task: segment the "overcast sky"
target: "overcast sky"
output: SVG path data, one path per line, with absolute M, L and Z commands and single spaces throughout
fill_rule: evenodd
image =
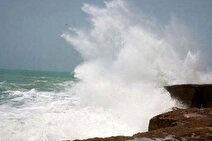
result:
M 11 69 L 21 69 L 65 71 L 72 71 L 76 65 L 80 63 L 82 60 L 79 55 L 70 45 L 66 43 L 64 39 L 60 37 L 62 33 L 68 30 L 68 27 L 84 27 L 88 26 L 89 20 L 86 14 L 81 9 L 83 3 L 87 3 L 104 6 L 104 1 L 98 0 L 0 0 L 0 68 Z M 133 0 L 128 2 L 132 10 L 145 13 L 145 15 L 153 17 L 162 24 L 167 24 L 170 19 L 173 15 L 182 21 L 189 27 L 191 28 L 195 38 L 199 44 L 202 52 L 208 63 L 210 68 L 212 67 L 212 15 L 212 0 Z

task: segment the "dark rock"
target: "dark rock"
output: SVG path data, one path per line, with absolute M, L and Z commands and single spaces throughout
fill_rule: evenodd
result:
M 177 85 L 165 86 L 165 89 L 170 93 L 172 98 L 174 98 L 178 100 L 188 107 L 195 107 L 199 108 L 203 107 L 207 108 L 212 107 L 212 84 L 179 84 L 181 85 Z

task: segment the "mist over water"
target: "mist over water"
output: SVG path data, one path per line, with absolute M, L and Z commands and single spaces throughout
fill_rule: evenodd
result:
M 180 104 L 170 98 L 169 94 L 163 89 L 164 85 L 184 83 L 212 83 L 212 73 L 206 71 L 201 64 L 201 53 L 189 34 L 188 28 L 184 25 L 176 18 L 172 17 L 167 25 L 161 25 L 150 18 L 131 11 L 127 4 L 122 1 L 111 1 L 105 3 L 105 7 L 99 7 L 92 5 L 86 4 L 81 8 L 90 17 L 90 28 L 86 29 L 83 28 L 77 29 L 73 27 L 61 36 L 72 45 L 83 56 L 84 62 L 77 66 L 74 72 L 78 81 L 73 81 L 62 83 L 63 89 L 56 91 L 43 92 L 35 89 L 14 91 L 10 92 L 11 95 L 19 94 L 23 100 L 27 99 L 23 105 L 17 108 L 11 105 L 5 104 L 0 105 L 0 109 L 4 115 L 0 117 L 0 140 L 55 140 L 85 138 L 98 136 L 102 137 L 116 135 L 131 135 L 137 132 L 147 131 L 149 119 L 154 116 L 169 109 Z
M 189 34 L 189 29 L 176 18 L 172 17 L 167 25 L 163 26 L 147 17 L 131 12 L 126 2 L 120 1 L 113 1 L 111 2 L 106 2 L 104 8 L 100 8 L 89 4 L 84 4 L 82 10 L 89 15 L 91 23 L 91 28 L 86 30 L 73 28 L 70 28 L 70 33 L 66 33 L 62 35 L 81 55 L 85 61 L 75 69 L 76 77 L 82 80 L 73 87 L 73 88 L 79 96 L 79 106 L 86 107 L 102 108 L 108 112 L 119 121 L 129 126 L 123 131 L 118 128 L 111 130 L 111 135 L 120 134 L 130 135 L 139 131 L 147 131 L 148 119 L 155 115 L 165 111 L 178 104 L 162 89 L 164 85 L 187 83 L 212 83 L 212 72 L 206 72 L 201 64 L 201 53 L 198 49 L 195 42 Z M 104 123 L 100 126 L 104 130 Z M 98 135 L 104 137 L 104 133 Z M 111 122 L 109 119 L 107 122 Z

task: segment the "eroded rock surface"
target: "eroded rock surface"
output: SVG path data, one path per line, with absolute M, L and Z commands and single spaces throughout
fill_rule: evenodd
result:
M 206 108 L 200 109 L 196 108 L 193 108 L 189 109 L 179 109 L 156 116 L 151 119 L 149 125 L 149 132 L 145 133 L 141 133 L 133 136 L 144 136 L 152 138 L 156 137 L 160 137 L 164 138 L 165 136 L 172 135 L 175 139 L 182 140 L 206 140 L 206 141 L 210 140 L 212 141 L 212 108 Z
M 132 136 L 121 136 L 102 138 L 96 138 L 86 139 L 83 141 L 127 141 L 125 140 L 132 141 L 212 141 L 212 108 L 204 108 L 200 109 L 196 108 L 192 108 L 190 109 L 179 109 L 169 112 L 153 117 L 150 121 L 149 127 L 149 131 L 148 132 L 138 133 Z M 81 141 L 79 140 L 74 140 L 77 141 Z

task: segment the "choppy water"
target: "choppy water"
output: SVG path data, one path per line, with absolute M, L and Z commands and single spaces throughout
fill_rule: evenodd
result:
M 67 139 L 86 138 L 96 136 L 107 136 L 123 134 L 130 135 L 137 129 L 135 128 L 121 118 L 122 114 L 119 114 L 120 110 L 118 113 L 113 113 L 113 104 L 111 108 L 106 107 L 89 105 L 84 105 L 81 101 L 80 95 L 77 91 L 77 84 L 81 81 L 74 77 L 74 75 L 68 72 L 52 72 L 36 71 L 14 70 L 0 70 L 0 141 L 35 141 L 39 140 L 46 141 L 62 140 Z M 95 100 L 87 98 L 89 102 L 95 101 Z M 101 99 L 106 102 L 108 99 Z
M 28 140 L 23 132 L 27 132 L 31 130 L 37 130 L 33 127 L 33 123 L 29 123 L 31 127 L 27 128 L 24 128 L 27 119 L 32 120 L 37 116 L 41 116 L 48 113 L 54 113 L 55 107 L 59 108 L 65 105 L 72 106 L 76 100 L 74 98 L 71 88 L 73 84 L 76 80 L 73 75 L 69 72 L 55 72 L 39 71 L 17 70 L 5 70 L 1 69 L 0 72 L 0 140 L 20 140 Z M 32 139 L 35 133 L 28 134 Z M 42 123 L 43 118 L 40 122 L 38 119 L 38 122 Z M 42 130 L 41 126 L 38 130 Z M 40 139 L 36 137 L 35 140 Z M 36 126 L 40 126 L 38 123 Z
M 71 85 L 74 80 L 73 74 L 72 74 L 68 72 L 52 72 L 38 71 L 16 70 L 2 70 L 4 69 L 0 70 L 0 105 L 4 105 L 2 104 L 18 107 L 24 106 L 25 102 L 25 100 L 32 101 L 32 102 L 38 98 L 39 97 L 52 97 L 50 98 L 55 99 L 59 98 L 65 95 L 61 95 L 62 92 L 66 92 L 67 90 L 67 86 L 71 86 Z
M 137 132 L 146 131 L 148 127 L 148 122 L 150 118 L 160 113 L 168 110 L 177 104 L 162 87 L 165 85 L 183 83 L 212 83 L 212 73 L 209 66 L 200 64 L 204 61 L 198 48 L 194 41 L 188 32 L 187 27 L 175 18 L 171 18 L 167 25 L 162 25 L 142 14 L 131 11 L 126 1 L 116 0 L 118 1 L 106 1 L 104 7 L 99 7 L 94 5 L 84 4 L 82 10 L 87 14 L 90 19 L 90 25 L 86 28 L 72 28 L 61 36 L 78 51 L 84 60 L 84 61 L 75 68 L 74 73 L 77 80 L 69 73 L 42 72 L 26 71 L 16 71 L 0 70 L 0 140 L 7 141 L 23 141 L 27 140 L 32 141 L 50 141 L 68 139 L 85 138 L 99 136 L 103 137 L 117 135 L 131 135 Z

